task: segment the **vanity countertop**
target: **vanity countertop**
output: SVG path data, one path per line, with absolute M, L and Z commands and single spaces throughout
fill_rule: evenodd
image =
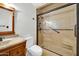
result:
M 0 50 L 5 49 L 7 48 L 15 45 L 26 41 L 24 38 L 18 37 L 14 37 L 16 38 L 9 38 L 2 41 L 4 42 L 0 42 L 1 43 L 3 44 L 0 44 Z

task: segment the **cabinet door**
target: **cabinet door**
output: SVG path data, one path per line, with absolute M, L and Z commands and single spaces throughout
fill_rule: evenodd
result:
M 9 56 L 9 50 L 5 50 L 5 51 L 0 52 L 0 56 Z
M 19 51 L 17 51 L 19 56 L 25 56 L 26 52 L 26 49 L 24 44 L 23 44 L 19 46 L 18 46 L 17 50 Z
M 10 51 L 10 56 L 18 56 L 18 53 L 17 50 L 18 52 L 17 48 L 12 48 Z
M 24 43 L 20 43 L 22 44 L 17 45 L 14 47 L 10 49 L 10 56 L 25 56 L 26 52 L 25 45 L 27 44 Z

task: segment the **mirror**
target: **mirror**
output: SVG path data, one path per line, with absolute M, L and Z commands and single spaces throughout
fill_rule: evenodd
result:
M 14 9 L 13 9 L 10 7 L 7 8 L 5 5 L 1 4 L 0 5 L 0 35 L 5 35 L 14 34 Z

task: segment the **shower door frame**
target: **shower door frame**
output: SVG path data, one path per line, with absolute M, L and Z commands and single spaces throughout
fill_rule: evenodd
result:
M 56 8 L 48 11 L 37 15 L 37 42 L 36 43 L 38 45 L 38 16 L 43 15 L 52 12 L 52 11 L 55 11 L 76 4 L 76 11 L 77 12 L 76 15 L 77 15 L 77 30 L 79 29 L 79 27 L 78 27 L 79 25 L 78 22 L 79 22 L 78 18 L 79 19 L 78 15 L 79 15 L 79 4 L 78 3 L 69 3 L 62 6 Z M 79 38 L 78 34 L 79 35 L 79 33 L 78 33 L 79 31 L 77 31 L 77 46 L 76 47 L 77 47 L 77 50 L 76 51 L 78 53 L 76 55 L 79 56 L 79 39 L 78 38 Z M 61 56 L 60 54 L 57 53 L 49 50 L 51 52 L 55 53 L 55 54 L 57 54 Z M 48 49 L 47 49 L 48 50 Z

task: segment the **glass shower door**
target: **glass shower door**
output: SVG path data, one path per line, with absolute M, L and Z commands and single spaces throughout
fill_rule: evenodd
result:
M 74 27 L 76 23 L 76 5 L 72 5 L 67 7 L 51 12 L 52 13 L 50 13 L 39 16 L 38 25 L 38 45 L 39 45 L 45 49 L 46 49 L 57 54 L 62 55 L 76 55 L 76 51 L 75 53 L 76 47 L 76 37 L 74 35 Z

